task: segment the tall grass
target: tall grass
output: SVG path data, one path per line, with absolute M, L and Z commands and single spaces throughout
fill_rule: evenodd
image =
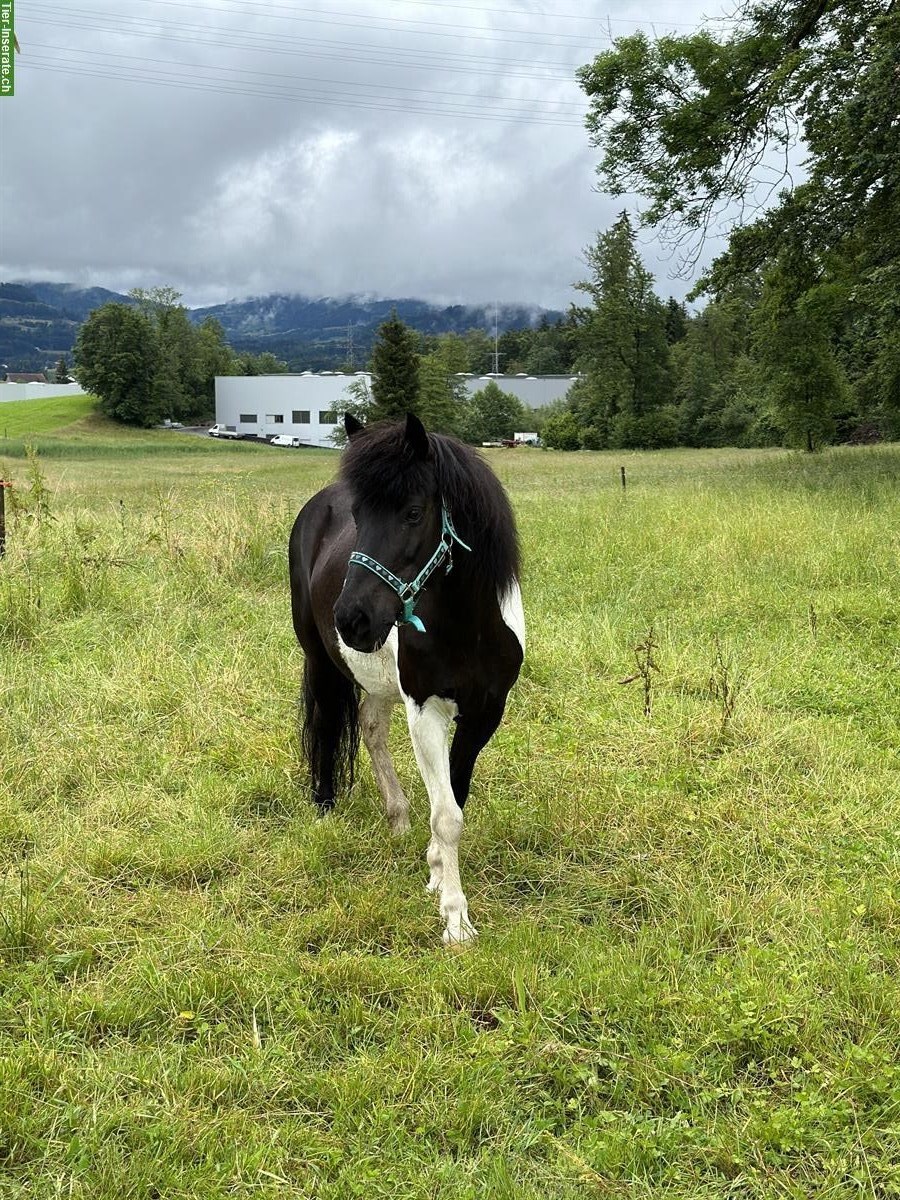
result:
M 294 730 L 300 659 L 290 627 L 284 546 L 295 511 L 334 471 L 334 455 L 213 446 L 166 433 L 123 438 L 88 431 L 40 444 L 53 519 L 14 521 L 0 575 L 0 1189 L 2 1197 L 271 1197 L 889 1196 L 900 1192 L 900 995 L 896 967 L 900 929 L 899 448 L 836 451 L 809 459 L 776 452 L 683 452 L 621 456 L 499 452 L 491 459 L 513 496 L 525 550 L 529 655 L 501 729 L 479 762 L 462 849 L 463 876 L 482 939 L 467 955 L 446 956 L 425 882 L 426 801 L 400 724 L 394 742 L 399 773 L 413 800 L 414 832 L 392 842 L 368 768 L 332 818 L 317 822 L 307 803 Z M 652 626 L 654 640 L 650 714 L 634 655 Z M 26 462 L 10 458 L 6 468 L 24 488 Z

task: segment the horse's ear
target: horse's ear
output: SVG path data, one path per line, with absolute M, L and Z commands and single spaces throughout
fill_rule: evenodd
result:
M 350 413 L 346 412 L 344 415 L 344 426 L 348 439 L 351 440 L 365 429 L 364 425 Z
M 424 460 L 428 458 L 430 447 L 427 433 L 420 419 L 412 413 L 407 413 L 405 437 L 411 446 L 417 458 Z

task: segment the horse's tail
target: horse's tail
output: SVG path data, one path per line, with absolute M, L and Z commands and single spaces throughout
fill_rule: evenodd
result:
M 313 800 L 322 813 L 334 808 L 336 794 L 350 789 L 353 783 L 360 735 L 359 724 L 359 687 L 348 679 L 325 657 L 314 660 L 307 654 L 304 665 L 302 695 L 301 745 L 310 769 Z

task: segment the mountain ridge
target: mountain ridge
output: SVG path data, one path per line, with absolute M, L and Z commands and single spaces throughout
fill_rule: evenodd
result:
M 543 320 L 554 321 L 564 314 L 529 304 L 439 304 L 410 297 L 382 298 L 365 293 L 340 297 L 306 297 L 299 293 L 276 292 L 187 309 L 191 320 L 198 324 L 211 316 L 222 324 L 228 343 L 238 352 L 270 351 L 286 361 L 291 369 L 327 369 L 343 364 L 350 353 L 361 360 L 368 357 L 378 327 L 395 309 L 399 317 L 422 334 L 465 333 L 472 329 L 493 332 L 495 319 L 498 331 L 534 327 Z M 79 326 L 98 305 L 111 302 L 134 304 L 132 298 L 101 287 L 81 288 L 76 284 L 41 281 L 0 283 L 0 360 L 11 370 L 47 370 L 61 355 L 70 358 Z

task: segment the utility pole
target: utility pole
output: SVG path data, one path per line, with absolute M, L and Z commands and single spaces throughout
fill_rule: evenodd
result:
M 350 368 L 352 369 L 354 365 L 353 331 L 352 322 L 348 322 L 347 329 L 347 361 Z
M 493 364 L 493 373 L 499 376 L 499 350 L 498 327 L 498 305 L 495 300 L 494 309 L 494 341 Z

